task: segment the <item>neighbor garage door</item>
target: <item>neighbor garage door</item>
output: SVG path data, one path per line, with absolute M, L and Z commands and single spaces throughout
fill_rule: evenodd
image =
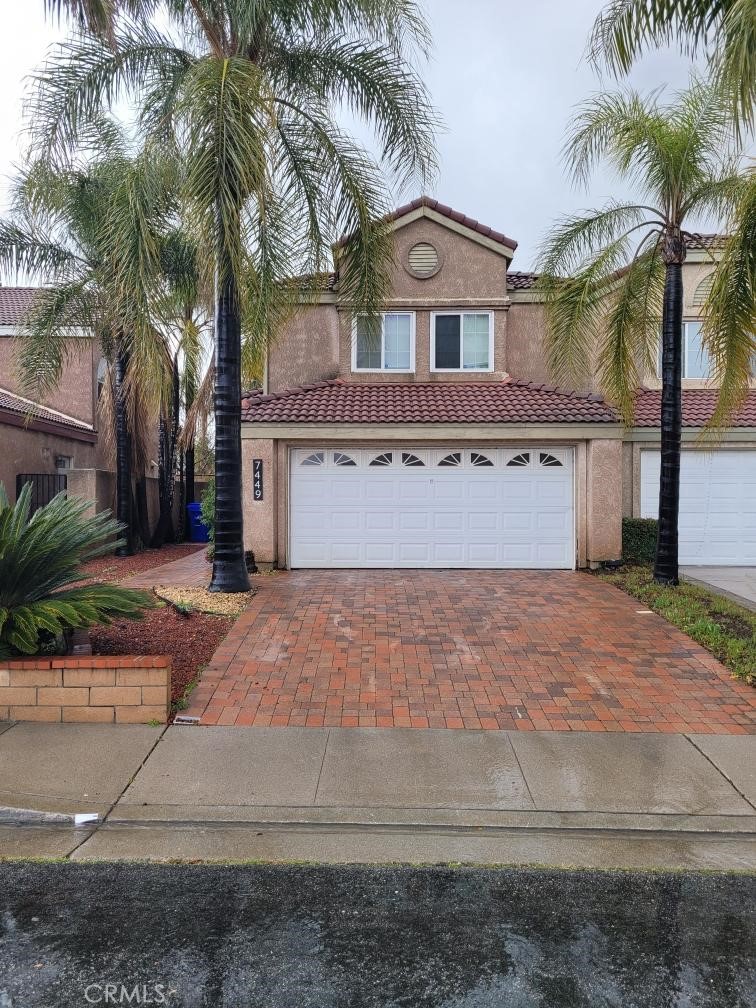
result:
M 691 450 L 682 452 L 681 466 L 679 563 L 693 565 L 756 565 L 756 451 L 722 449 L 709 452 Z M 659 451 L 642 451 L 641 456 L 641 513 L 643 517 L 656 517 L 658 513 L 660 455 Z
M 573 568 L 575 564 L 572 450 L 542 448 L 500 449 L 353 449 L 347 447 L 292 451 L 291 457 L 290 508 L 290 567 L 459 568 Z

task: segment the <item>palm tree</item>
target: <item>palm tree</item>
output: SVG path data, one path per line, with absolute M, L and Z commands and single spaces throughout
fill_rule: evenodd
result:
M 678 583 L 678 528 L 681 426 L 682 270 L 691 221 L 700 214 L 734 217 L 750 189 L 752 180 L 741 172 L 725 110 L 715 88 L 695 81 L 688 91 L 676 95 L 672 105 L 662 105 L 658 94 L 645 98 L 633 92 L 597 96 L 583 105 L 572 123 L 564 153 L 574 179 L 585 183 L 597 162 L 605 161 L 639 190 L 639 204 L 610 203 L 601 209 L 566 218 L 555 227 L 544 243 L 539 267 L 546 296 L 547 348 L 551 368 L 558 378 L 584 380 L 595 362 L 604 393 L 617 404 L 628 424 L 632 421 L 634 394 L 642 375 L 655 369 L 661 317 L 661 466 L 659 522 L 654 578 L 665 585 Z M 750 250 L 751 275 L 740 256 L 724 257 L 715 270 L 716 299 L 707 304 L 704 337 L 721 387 L 715 422 L 722 422 L 746 393 L 751 372 L 754 277 L 754 248 Z
M 413 0 L 177 0 L 105 4 L 107 19 L 74 34 L 38 77 L 32 122 L 37 152 L 63 162 L 81 145 L 80 128 L 112 103 L 129 96 L 137 102 L 143 134 L 179 151 L 187 159 L 184 197 L 191 226 L 215 275 L 215 410 L 216 522 L 212 591 L 246 591 L 242 529 L 240 409 L 242 327 L 259 346 L 268 342 L 291 307 L 293 288 L 280 282 L 283 276 L 320 272 L 329 260 L 331 243 L 341 231 L 352 235 L 340 272 L 342 298 L 365 311 L 376 311 L 388 292 L 392 237 L 384 216 L 392 202 L 380 166 L 335 124 L 334 108 L 345 107 L 374 127 L 383 163 L 400 185 L 426 178 L 433 165 L 433 115 L 424 87 L 408 56 L 427 47 L 427 27 Z M 146 15 L 159 7 L 170 18 L 172 34 L 161 33 Z M 103 6 L 94 0 L 66 4 L 84 20 Z
M 753 126 L 756 103 L 756 0 L 612 0 L 598 17 L 594 25 L 590 48 L 594 60 L 609 67 L 615 74 L 626 74 L 643 50 L 651 46 L 661 46 L 678 43 L 689 56 L 706 53 L 713 80 L 721 88 L 736 122 L 746 126 Z
M 40 160 L 21 173 L 15 187 L 11 216 L 0 222 L 0 271 L 7 274 L 19 272 L 45 285 L 24 323 L 19 360 L 28 387 L 42 398 L 58 383 L 67 356 L 83 331 L 96 340 L 110 365 L 112 384 L 112 432 L 112 436 L 116 457 L 116 514 L 126 529 L 126 541 L 118 548 L 121 555 L 133 552 L 136 535 L 132 479 L 135 463 L 142 474 L 147 453 L 144 434 L 146 414 L 158 415 L 155 407 L 168 376 L 160 337 L 150 316 L 152 288 L 159 271 L 159 235 L 171 213 L 171 200 L 164 159 L 145 153 L 133 159 L 117 148 L 112 132 L 106 155 L 92 164 L 57 169 Z
M 211 316 L 212 292 L 203 290 L 199 248 L 185 228 L 177 226 L 163 237 L 160 256 L 163 288 L 155 307 L 155 316 L 166 337 L 167 351 L 172 357 L 172 386 L 161 411 L 161 515 L 152 543 L 157 546 L 172 525 L 173 470 L 178 449 L 183 452 L 180 469 L 182 476 L 182 505 L 195 502 L 194 466 L 194 438 L 196 425 L 207 416 L 207 407 L 199 404 L 193 409 L 199 391 L 211 381 L 202 371 L 211 341 Z M 172 471 L 170 480 L 165 477 L 164 469 Z

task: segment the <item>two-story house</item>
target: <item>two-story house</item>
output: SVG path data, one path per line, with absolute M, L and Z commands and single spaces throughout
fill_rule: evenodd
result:
M 303 309 L 270 349 L 264 390 L 242 398 L 246 545 L 260 562 L 292 567 L 461 568 L 574 568 L 620 557 L 622 515 L 654 516 L 658 497 L 660 381 L 652 375 L 638 395 L 635 426 L 625 429 L 596 386 L 574 392 L 550 384 L 543 348 L 543 305 L 532 274 L 509 270 L 516 242 L 436 201 L 422 197 L 394 212 L 395 261 L 392 291 L 378 327 L 340 305 L 337 273 L 324 282 L 317 303 Z M 684 460 L 682 468 L 681 559 L 683 563 L 756 564 L 756 392 L 712 452 L 696 440 L 713 407 L 715 393 L 706 383 L 708 363 L 701 351 L 698 320 L 712 266 L 711 238 L 690 251 L 684 270 L 685 298 Z

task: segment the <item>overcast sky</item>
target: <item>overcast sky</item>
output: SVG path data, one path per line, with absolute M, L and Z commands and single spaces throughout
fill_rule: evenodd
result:
M 625 195 L 610 176 L 598 177 L 588 194 L 572 190 L 559 161 L 565 127 L 575 105 L 596 90 L 616 86 L 609 81 L 603 86 L 583 58 L 586 41 L 602 0 L 425 0 L 436 42 L 433 57 L 425 72 L 430 91 L 447 127 L 440 139 L 441 173 L 433 196 L 520 242 L 512 268 L 527 269 L 533 262 L 538 244 L 551 222 L 565 212 L 597 204 L 607 197 Z M 62 33 L 43 18 L 43 0 L 0 0 L 0 96 L 0 175 L 3 183 L 20 157 L 24 79 L 40 63 L 48 46 Z M 686 83 L 691 64 L 675 53 L 663 52 L 647 56 L 633 72 L 632 84 L 645 91 L 665 83 L 671 90 Z

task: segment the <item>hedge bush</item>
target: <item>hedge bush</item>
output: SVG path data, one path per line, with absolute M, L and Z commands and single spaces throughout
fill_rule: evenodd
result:
M 622 522 L 622 557 L 625 563 L 636 564 L 648 564 L 653 563 L 655 555 L 658 523 L 656 519 L 624 518 Z
M 201 496 L 201 517 L 209 532 L 209 539 L 210 543 L 214 543 L 215 513 L 215 480 L 211 478 L 206 485 Z

